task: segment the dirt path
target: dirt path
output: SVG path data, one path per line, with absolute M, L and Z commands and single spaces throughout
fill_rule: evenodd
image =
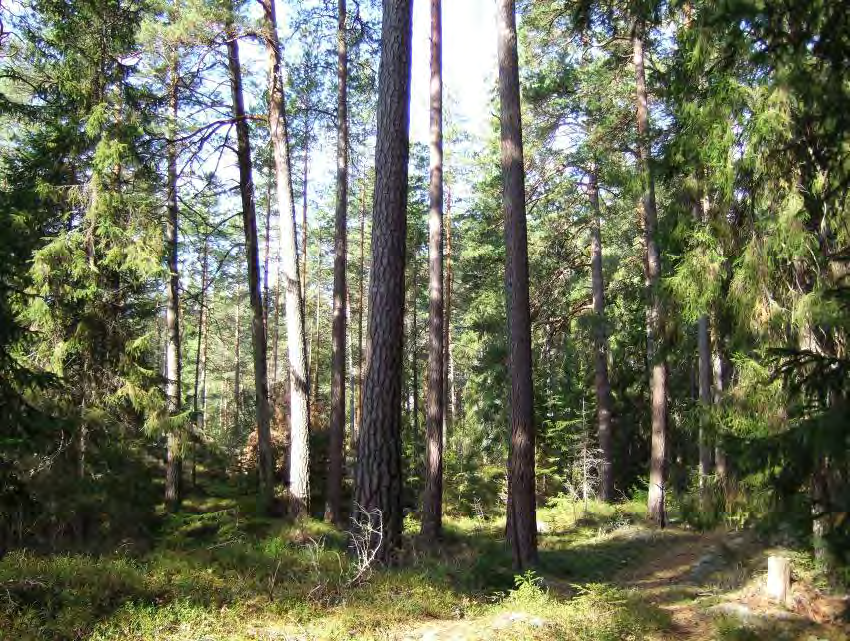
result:
M 701 595 L 700 580 L 712 567 L 718 565 L 719 549 L 727 535 L 723 533 L 711 533 L 702 535 L 683 533 L 670 538 L 668 545 L 660 546 L 646 559 L 635 567 L 626 567 L 616 578 L 616 582 L 626 587 L 635 589 L 647 597 L 647 601 L 665 611 L 670 617 L 670 631 L 662 638 L 696 640 L 711 639 L 714 629 L 711 618 L 696 602 Z

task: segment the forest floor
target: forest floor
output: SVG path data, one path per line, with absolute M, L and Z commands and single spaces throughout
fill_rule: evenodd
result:
M 595 506 L 584 516 L 577 506 L 541 509 L 540 564 L 537 572 L 514 577 L 498 520 L 447 518 L 446 538 L 436 551 L 421 548 L 412 521 L 401 567 L 376 571 L 349 585 L 355 571 L 345 553 L 346 535 L 314 519 L 293 523 L 251 516 L 249 502 L 231 498 L 199 497 L 187 502 L 184 512 L 166 519 L 153 548 L 135 548 L 129 543 L 106 555 L 11 553 L 0 562 L 0 636 L 1 640 L 190 641 L 373 639 L 405 641 L 467 641 L 491 639 L 583 640 L 702 639 L 783 641 L 850 638 L 850 627 L 834 620 L 844 602 L 821 591 L 810 559 L 804 553 L 782 550 L 793 558 L 794 586 L 789 608 L 774 606 L 762 597 L 767 555 L 774 552 L 749 532 L 696 533 L 676 526 L 657 531 L 641 522 L 642 505 Z

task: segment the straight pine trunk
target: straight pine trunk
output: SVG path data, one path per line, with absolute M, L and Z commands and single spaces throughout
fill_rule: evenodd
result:
M 307 286 L 309 266 L 309 235 L 308 215 L 309 195 L 309 182 L 311 127 L 309 95 L 304 106 L 305 134 L 302 167 L 302 209 L 301 213 L 302 249 L 301 288 L 303 302 L 307 300 Z
M 346 290 L 348 169 L 347 57 L 346 32 L 346 0 L 338 0 L 338 20 L 337 43 L 338 52 L 337 163 L 336 205 L 335 218 L 333 306 L 332 328 L 331 401 L 329 445 L 329 461 L 326 518 L 334 524 L 342 524 L 342 491 L 344 454 L 346 347 L 345 343 L 347 319 Z
M 421 532 L 426 541 L 432 541 L 441 535 L 442 527 L 443 439 L 445 392 L 444 377 L 445 352 L 443 278 L 443 174 L 442 47 L 441 0 L 431 0 L 431 37 L 430 58 L 431 74 L 430 117 L 431 139 L 430 143 L 429 274 L 428 361 L 428 381 L 426 405 L 426 463 Z
M 209 239 L 208 234 L 204 240 L 204 245 L 202 255 L 202 261 L 201 284 L 199 294 L 199 307 L 198 334 L 196 346 L 196 357 L 193 396 L 193 418 L 196 428 L 192 446 L 192 487 L 196 487 L 197 457 L 197 446 L 196 442 L 205 425 L 204 416 L 200 411 L 200 401 L 199 394 L 201 390 L 202 378 L 205 374 L 205 366 L 206 328 L 207 322 L 206 315 L 206 285 L 208 269 Z
M 166 376 L 167 386 L 166 393 L 169 415 L 174 418 L 181 412 L 181 368 L 180 345 L 179 307 L 178 222 L 179 213 L 178 202 L 176 124 L 178 112 L 178 65 L 176 54 L 172 60 L 171 69 L 169 105 L 170 111 L 170 137 L 167 147 L 167 165 L 168 195 L 165 237 L 169 275 L 167 291 L 166 326 Z M 167 449 L 165 502 L 168 509 L 172 511 L 179 509 L 182 496 L 182 439 L 179 428 L 172 428 L 167 437 Z
M 319 367 L 320 329 L 321 295 L 321 272 L 322 266 L 321 261 L 322 257 L 321 238 L 321 230 L 317 228 L 316 233 L 316 265 L 314 281 L 315 289 L 315 311 L 313 337 L 308 355 L 308 371 L 312 370 L 313 374 L 310 378 L 313 387 L 312 392 L 312 397 L 314 401 L 318 400 L 319 388 L 319 377 L 318 373 Z
M 255 200 L 249 133 L 243 99 L 241 70 L 237 37 L 231 27 L 228 33 L 227 48 L 233 104 L 233 114 L 237 136 L 237 154 L 240 178 L 240 186 L 248 277 L 249 295 L 252 312 L 251 332 L 253 355 L 257 430 L 258 438 L 259 496 L 261 510 L 271 511 L 274 500 L 274 465 L 270 429 L 270 412 L 268 396 L 267 357 L 267 343 L 262 296 Z
M 726 384 L 726 374 L 728 367 L 722 350 L 722 337 L 719 328 L 719 320 L 715 317 L 712 327 L 712 342 L 713 346 L 712 357 L 713 392 L 712 401 L 715 405 L 719 404 Z M 721 482 L 725 482 L 728 474 L 728 464 L 726 454 L 719 441 L 715 446 L 715 467 L 716 473 Z
M 234 430 L 235 432 L 240 422 L 241 414 L 241 352 L 240 348 L 241 340 L 241 283 L 237 281 L 235 296 L 235 315 L 234 322 L 235 328 L 234 379 L 233 389 L 234 393 Z
M 661 259 L 657 238 L 657 213 L 648 124 L 648 101 L 644 65 L 644 23 L 638 19 L 633 27 L 632 40 L 637 102 L 636 111 L 639 159 L 643 178 L 642 212 L 644 233 L 647 299 L 647 362 L 651 370 L 651 453 L 649 482 L 648 517 L 663 527 L 666 523 L 665 496 L 666 468 L 667 396 L 667 376 L 666 361 L 657 344 L 662 338 L 663 319 L 660 287 L 661 273 Z
M 285 289 L 285 296 L 290 383 L 290 461 L 289 478 L 290 508 L 295 515 L 309 509 L 309 381 L 307 369 L 304 310 L 299 274 L 294 205 L 284 97 L 281 69 L 281 49 L 278 37 L 274 0 L 262 0 L 264 14 L 263 27 L 267 50 L 269 70 L 269 125 L 275 165 L 278 207 L 280 219 L 281 275 Z
M 505 278 L 509 352 L 511 445 L 508 469 L 509 491 L 507 522 L 507 537 L 512 547 L 515 568 L 523 569 L 537 562 L 536 504 L 535 497 L 535 433 L 533 399 L 531 328 L 529 300 L 529 276 L 525 198 L 525 187 L 515 6 L 514 0 L 498 0 L 498 41 L 499 87 L 501 114 L 501 153 L 505 226 L 506 265 Z
M 709 321 L 708 315 L 703 315 L 698 320 L 697 328 L 698 340 L 699 370 L 698 376 L 699 382 L 699 398 L 703 411 L 707 410 L 710 406 L 712 401 L 711 387 L 712 373 L 712 361 L 710 344 Z M 711 473 L 712 461 L 712 451 L 708 439 L 706 424 L 706 417 L 702 416 L 700 420 L 699 437 L 699 473 L 700 487 L 705 488 L 708 477 Z
M 359 275 L 358 318 L 358 388 L 355 429 L 352 435 L 352 442 L 353 452 L 357 452 L 358 436 L 362 419 L 362 412 L 364 377 L 366 357 L 364 346 L 365 298 L 366 271 L 365 266 L 365 230 L 366 208 L 366 181 L 364 177 L 363 190 L 361 196 L 360 224 Z
M 271 220 L 271 182 L 269 179 L 266 186 L 266 209 L 264 233 L 263 298 L 263 319 L 267 338 L 269 334 L 269 328 L 268 324 L 270 311 L 270 296 L 269 283 Z
M 358 446 L 355 500 L 358 511 L 380 530 L 380 537 L 373 537 L 373 544 L 379 544 L 378 560 L 390 562 L 400 544 L 403 519 L 402 504 L 401 395 L 405 295 L 404 290 L 407 217 L 410 83 L 412 32 L 412 0 L 383 0 L 382 39 L 377 116 L 376 157 L 372 247 L 372 272 L 369 290 L 369 360 L 363 394 L 363 414 Z
M 604 282 L 602 258 L 601 217 L 599 201 L 598 179 L 595 166 L 589 175 L 589 196 L 593 218 L 591 229 L 592 258 L 591 267 L 593 306 L 596 325 L 594 334 L 595 368 L 595 387 L 597 403 L 598 438 L 601 456 L 600 485 L 600 497 L 602 501 L 611 502 L 614 498 L 612 419 L 612 406 L 607 357 L 608 348 L 607 343 L 604 292 Z
M 452 267 L 452 219 L 451 215 L 452 197 L 451 190 L 447 186 L 446 191 L 445 253 L 444 257 L 445 267 L 444 315 L 445 354 L 444 367 L 444 411 L 443 450 L 445 454 L 449 434 L 457 414 L 455 394 L 454 366 L 451 329 L 453 274 Z

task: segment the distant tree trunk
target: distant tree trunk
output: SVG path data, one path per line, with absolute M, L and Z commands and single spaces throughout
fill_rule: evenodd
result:
M 326 519 L 336 524 L 342 524 L 342 495 L 345 419 L 345 392 L 347 304 L 346 291 L 348 168 L 347 58 L 346 33 L 346 0 L 338 0 L 338 21 L 337 44 L 338 49 L 337 168 L 335 227 L 335 240 L 332 333 L 331 409 L 329 443 L 329 462 Z
M 417 254 L 415 251 L 411 257 L 411 319 L 410 328 L 411 334 L 409 342 L 410 346 L 410 365 L 411 369 L 409 401 L 408 409 L 415 439 L 419 438 L 419 411 L 418 394 L 419 390 L 418 369 L 418 345 L 417 341 L 418 331 L 418 309 L 417 305 L 418 291 L 418 275 L 416 261 Z
M 445 265 L 444 318 L 445 351 L 444 368 L 444 413 L 443 450 L 445 454 L 449 434 L 457 414 L 455 394 L 454 360 L 453 355 L 451 323 L 453 278 L 452 263 L 452 220 L 451 213 L 452 197 L 451 190 L 447 186 L 446 191 L 445 253 L 444 259 Z
M 401 542 L 402 523 L 401 386 L 403 349 L 405 253 L 407 221 L 410 79 L 412 31 L 412 0 L 384 0 L 377 117 L 376 160 L 372 245 L 372 273 L 369 290 L 369 360 L 364 389 L 362 421 L 358 444 L 358 462 L 356 476 L 356 503 L 359 510 L 372 518 L 374 527 L 378 524 L 372 515 L 379 511 L 382 534 L 378 557 L 382 562 L 390 562 Z
M 726 365 L 722 348 L 722 340 L 718 325 L 718 319 L 714 319 L 712 336 L 713 350 L 712 358 L 713 388 L 713 396 L 712 400 L 715 405 L 720 403 L 725 386 L 726 378 Z M 726 455 L 721 445 L 718 442 L 715 447 L 715 469 L 719 479 L 724 482 L 728 474 L 728 465 Z
M 360 274 L 359 283 L 358 308 L 358 387 L 355 430 L 352 434 L 352 442 L 353 452 L 357 452 L 358 436 L 362 419 L 362 409 L 365 365 L 364 334 L 365 308 L 365 284 L 366 280 L 365 257 L 365 230 L 366 208 L 366 181 L 364 177 L 363 189 L 361 196 L 360 225 L 360 243 L 359 266 Z
M 179 310 L 178 218 L 179 216 L 177 182 L 177 161 L 176 124 L 178 112 L 178 64 L 176 54 L 171 63 L 170 93 L 169 102 L 171 123 L 167 151 L 168 197 L 165 236 L 169 274 L 167 293 L 166 326 L 166 371 L 168 411 L 171 417 L 177 416 L 181 410 L 181 374 Z M 175 511 L 179 508 L 182 497 L 182 437 L 179 429 L 174 428 L 168 433 L 166 473 L 165 502 L 169 511 Z
M 699 483 L 701 489 L 706 489 L 708 478 L 712 471 L 713 459 L 706 422 L 707 418 L 704 414 L 712 403 L 712 394 L 711 390 L 712 378 L 712 358 L 710 342 L 710 324 L 708 314 L 703 314 L 698 320 L 697 324 L 698 354 L 699 358 L 698 373 L 699 401 L 702 407 L 699 430 Z M 695 204 L 694 211 L 696 222 L 703 223 L 708 222 L 709 208 L 709 201 L 703 187 L 703 192 L 699 205 Z
M 321 228 L 316 228 L 316 267 L 314 279 L 316 292 L 315 297 L 315 312 L 313 337 L 308 355 L 308 369 L 311 369 L 313 373 L 310 379 L 313 386 L 312 395 L 314 402 L 318 400 L 319 390 L 319 377 L 318 373 L 319 367 L 320 329 L 321 285 L 321 270 L 322 266 L 321 261 L 322 257 L 321 248 Z
M 235 316 L 234 323 L 235 327 L 234 380 L 234 429 L 238 428 L 241 414 L 241 360 L 240 356 L 241 332 L 241 321 L 240 317 L 241 307 L 241 283 L 237 281 L 235 296 Z
M 233 104 L 233 114 L 237 136 L 237 155 L 240 178 L 240 185 L 248 276 L 249 295 L 252 312 L 251 334 L 252 338 L 257 429 L 258 437 L 259 499 L 263 510 L 270 511 L 274 500 L 274 465 L 270 429 L 270 414 L 268 396 L 267 357 L 267 343 L 264 319 L 264 308 L 262 298 L 254 188 L 248 124 L 244 107 L 240 61 L 237 38 L 231 26 L 228 33 L 227 48 Z
M 595 365 L 595 383 L 597 404 L 598 438 L 601 456 L 600 485 L 600 497 L 602 501 L 611 502 L 614 498 L 612 414 L 611 390 L 608 373 L 607 340 L 604 296 L 603 255 L 601 233 L 601 216 L 600 212 L 597 174 L 594 166 L 589 177 L 589 195 L 593 218 L 591 229 L 591 238 L 592 252 L 591 271 L 593 306 L 596 326 L 594 337 Z
M 276 275 L 274 299 L 274 315 L 272 357 L 272 383 L 271 387 L 274 404 L 277 405 L 279 398 L 278 388 L 279 378 L 279 346 L 280 324 L 280 301 L 281 279 L 280 263 L 281 261 L 280 249 L 278 248 L 275 264 L 276 268 Z
M 290 161 L 288 145 L 285 105 L 281 71 L 281 51 L 277 33 L 274 0 L 262 0 L 264 15 L 263 27 L 268 53 L 269 75 L 269 122 L 276 172 L 278 210 L 281 222 L 281 236 L 280 240 L 282 276 L 285 287 L 286 313 L 290 382 L 290 453 L 289 488 L 292 512 L 297 514 L 309 508 L 309 385 L 306 355 L 306 340 L 302 291 L 300 284 Z
M 309 253 L 308 233 L 309 229 L 308 222 L 309 188 L 309 181 L 311 130 L 310 110 L 311 106 L 308 99 L 304 107 L 305 130 L 304 151 L 302 166 L 302 222 L 301 226 L 302 236 L 302 260 L 301 281 L 302 301 L 307 301 L 307 285 L 309 265 L 308 261 Z
M 194 381 L 193 404 L 193 420 L 196 426 L 196 434 L 192 444 L 192 487 L 196 487 L 197 449 L 196 441 L 198 434 L 203 431 L 205 424 L 205 416 L 199 411 L 201 384 L 201 377 L 205 377 L 206 357 L 206 329 L 207 323 L 206 300 L 206 285 L 208 269 L 209 235 L 204 238 L 204 245 L 202 255 L 202 261 L 201 284 L 199 294 L 199 307 L 198 334 L 196 348 L 196 361 Z
M 442 525 L 443 440 L 445 387 L 445 351 L 443 279 L 443 178 L 442 47 L 441 0 L 431 0 L 431 42 L 430 125 L 431 131 L 430 154 L 429 264 L 428 379 L 426 406 L 426 463 L 421 532 L 425 540 L 433 540 L 441 535 Z
M 702 315 L 698 320 L 697 330 L 698 338 L 699 368 L 699 397 L 702 410 L 705 411 L 710 407 L 712 400 L 711 392 L 712 368 L 709 327 L 709 315 Z M 711 473 L 712 461 L 712 451 L 709 443 L 705 424 L 706 418 L 701 415 L 699 433 L 699 471 L 700 487 L 705 487 L 707 479 Z
M 666 523 L 665 496 L 666 468 L 667 374 L 665 358 L 656 344 L 662 340 L 661 259 L 657 239 L 657 212 L 648 125 L 648 102 L 644 66 L 644 23 L 637 19 L 632 32 L 633 60 L 636 81 L 638 145 L 639 158 L 643 179 L 642 209 L 645 247 L 645 263 L 647 294 L 647 361 L 651 368 L 651 386 L 652 426 L 648 510 L 648 517 L 663 527 Z
M 349 425 L 350 439 L 349 446 L 354 443 L 354 433 L 356 428 L 355 403 L 356 378 L 357 374 L 353 353 L 350 287 L 346 287 L 346 352 L 348 356 L 349 394 L 348 393 L 349 415 Z
M 211 311 L 210 304 L 206 302 L 206 307 L 201 328 L 201 332 L 203 336 L 203 340 L 201 348 L 201 387 L 202 401 L 200 419 L 200 427 L 202 431 L 207 426 L 208 411 L 208 383 L 207 372 L 208 344 L 209 334 L 208 330 L 209 322 L 209 318 Z M 205 296 L 205 299 L 210 298 Z
M 263 285 L 263 319 L 266 336 L 268 337 L 269 331 L 268 325 L 270 310 L 269 269 L 270 259 L 270 245 L 271 207 L 271 180 L 269 179 L 266 186 L 266 211 L 264 233 L 264 246 Z
M 499 89 L 501 112 L 501 149 L 505 226 L 506 270 L 505 274 L 508 328 L 508 362 L 511 382 L 510 397 L 511 444 L 508 469 L 509 495 L 507 522 L 507 536 L 513 550 L 514 566 L 520 570 L 537 562 L 537 543 L 535 489 L 535 427 L 534 422 L 528 254 L 525 202 L 525 188 L 515 7 L 514 0 L 498 0 L 498 41 Z

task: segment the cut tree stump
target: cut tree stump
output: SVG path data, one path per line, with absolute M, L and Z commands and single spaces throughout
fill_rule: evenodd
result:
M 790 586 L 791 570 L 790 559 L 786 557 L 776 556 L 769 556 L 768 561 L 767 594 L 770 599 L 781 604 L 786 604 Z

